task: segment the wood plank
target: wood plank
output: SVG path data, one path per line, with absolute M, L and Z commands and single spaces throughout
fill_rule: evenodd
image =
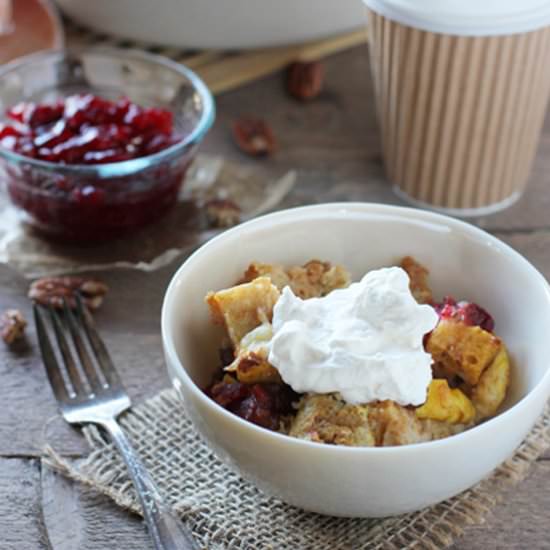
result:
M 98 325 L 124 382 L 135 403 L 169 385 L 164 366 L 161 345 L 159 325 L 160 309 L 163 292 L 174 265 L 167 273 L 151 277 L 146 274 L 129 271 L 101 275 L 111 287 L 111 292 L 97 318 Z M 86 445 L 78 430 L 71 427 L 57 414 L 57 408 L 46 378 L 44 369 L 39 356 L 33 324 L 30 322 L 27 332 L 27 343 L 10 350 L 0 342 L 0 398 L 4 404 L 4 414 L 0 416 L 0 456 L 39 456 L 46 440 L 63 454 L 78 455 L 86 451 Z M 0 311 L 9 307 L 19 308 L 31 322 L 32 312 L 26 296 L 27 282 L 5 267 L 0 265 L 0 288 L 4 289 L 0 297 Z
M 241 162 L 256 164 L 270 170 L 295 168 L 307 174 L 310 170 L 324 171 L 324 177 L 317 180 L 317 192 L 329 190 L 333 181 L 338 179 L 341 170 L 345 170 L 359 183 L 364 181 L 368 171 L 364 161 L 372 155 L 379 159 L 380 148 L 372 88 L 368 74 L 369 68 L 366 48 L 356 48 L 347 53 L 335 55 L 326 61 L 326 84 L 320 96 L 313 101 L 303 102 L 294 99 L 286 93 L 282 72 L 217 98 L 217 120 L 213 130 L 207 137 L 204 144 L 204 150 Z M 249 113 L 264 117 L 271 125 L 279 143 L 278 152 L 271 158 L 255 160 L 239 152 L 233 144 L 229 131 L 231 123 L 235 118 L 245 113 Z
M 494 234 L 512 247 L 532 263 L 546 278 L 550 280 L 550 230 L 541 230 L 532 232 L 496 232 Z
M 63 477 L 44 466 L 41 474 L 42 511 L 50 544 L 54 550 L 88 550 L 128 548 L 143 550 L 151 549 L 152 545 L 141 518 L 122 510 L 109 499 Z M 69 523 L 66 518 L 72 518 Z
M 533 468 L 529 476 L 522 484 L 511 487 L 502 503 L 496 507 L 484 525 L 469 528 L 463 537 L 452 546 L 452 550 L 516 550 L 521 548 L 535 550 L 550 549 L 550 540 L 548 536 L 548 511 L 550 507 L 550 461 L 539 461 Z
M 81 548 L 86 530 L 85 520 L 82 514 L 74 484 L 69 480 L 59 475 L 42 463 L 40 479 L 42 515 L 50 545 L 56 550 L 68 550 L 74 548 Z M 70 517 L 72 521 L 66 521 Z
M 2 381 L 0 396 L 4 405 L 4 413 L 0 419 L 0 454 L 6 456 L 39 456 L 46 441 L 62 454 L 79 455 L 87 449 L 79 430 L 71 427 L 57 414 L 57 409 L 42 366 L 37 356 L 37 351 L 20 359 L 10 357 L 6 360 L 4 350 L 0 354 L 0 374 Z M 139 335 L 120 333 L 116 335 L 107 335 L 105 339 L 117 368 L 132 399 L 135 403 L 154 394 L 169 384 L 164 367 L 159 334 Z
M 48 546 L 41 518 L 40 487 L 40 466 L 37 460 L 8 459 L 0 458 L 0 510 L 0 547 L 4 550 L 47 550 Z

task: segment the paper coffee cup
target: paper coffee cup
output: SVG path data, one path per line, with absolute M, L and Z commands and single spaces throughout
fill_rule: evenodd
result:
M 371 64 L 387 176 L 400 196 L 417 205 L 434 208 L 458 215 L 479 215 L 504 208 L 519 198 L 525 187 L 536 150 L 550 91 L 550 1 L 544 0 L 364 0 L 368 8 L 368 30 Z

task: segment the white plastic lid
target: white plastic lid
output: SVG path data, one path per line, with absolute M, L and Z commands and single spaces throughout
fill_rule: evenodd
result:
M 375 12 L 404 25 L 432 32 L 447 34 L 477 36 L 511 34 L 535 30 L 550 24 L 550 0 L 364 0 L 365 4 Z

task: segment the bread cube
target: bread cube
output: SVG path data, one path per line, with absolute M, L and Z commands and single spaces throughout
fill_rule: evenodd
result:
M 415 415 L 414 410 L 404 407 L 393 401 L 389 400 L 379 402 L 375 403 L 370 406 L 369 425 L 374 436 L 377 446 L 392 446 L 416 443 L 430 440 L 431 436 L 424 428 L 421 421 Z
M 216 292 L 209 292 L 206 297 L 206 301 L 210 309 L 213 321 L 217 324 L 225 326 L 229 337 L 234 347 L 238 348 L 241 340 L 245 335 L 267 320 L 271 320 L 274 306 L 280 295 L 278 289 L 273 285 L 268 277 L 260 277 L 248 283 L 242 284 Z
M 334 289 L 348 287 L 351 281 L 350 274 L 340 265 L 333 266 L 328 262 L 322 262 L 318 260 L 312 260 L 301 266 L 294 266 L 287 269 L 278 264 L 265 264 L 254 262 L 249 265 L 243 276 L 243 281 L 250 281 L 259 276 L 269 277 L 274 285 L 280 290 L 289 285 L 294 294 L 304 299 L 325 296 Z
M 267 359 L 267 350 L 251 351 L 243 350 L 237 357 L 234 362 L 225 369 L 226 372 L 230 372 L 235 374 L 239 382 L 247 384 L 266 383 L 282 383 L 282 380 L 277 369 L 270 364 Z
M 472 403 L 476 411 L 476 420 L 478 421 L 495 415 L 505 398 L 510 378 L 510 360 L 506 349 L 503 344 L 499 352 L 493 361 L 482 374 L 478 382 L 473 388 L 471 394 Z
M 246 269 L 240 282 L 249 282 L 259 277 L 268 277 L 275 286 L 281 291 L 284 287 L 289 285 L 290 280 L 283 266 L 278 264 L 267 264 L 256 262 L 252 262 Z
M 289 432 L 290 436 L 313 441 L 332 444 L 354 446 L 373 446 L 375 442 L 368 423 L 369 407 L 365 405 L 351 405 L 344 402 L 335 394 L 308 394 L 301 399 L 297 413 L 291 424 Z
M 469 326 L 461 322 L 453 320 L 441 320 L 429 336 L 426 347 L 427 352 L 431 354 L 436 363 L 440 363 L 446 372 L 457 375 L 471 386 L 477 384 L 482 373 L 494 359 L 502 346 L 500 339 L 491 333 L 476 326 Z
M 475 414 L 475 410 L 474 406 L 468 397 L 459 389 L 451 389 L 446 379 L 434 379 L 430 384 L 428 391 L 428 396 L 426 402 L 421 406 L 416 409 L 416 416 L 421 419 L 431 419 L 454 424 L 468 424 L 474 420 Z
M 418 262 L 411 256 L 406 256 L 401 260 L 400 267 L 406 271 L 410 280 L 409 286 L 412 293 L 418 303 L 422 304 L 427 303 L 431 303 L 433 299 L 431 290 L 428 284 L 428 279 L 429 273 L 428 269 Z

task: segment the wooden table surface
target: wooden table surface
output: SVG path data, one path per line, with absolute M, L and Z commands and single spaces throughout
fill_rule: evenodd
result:
M 275 175 L 292 168 L 298 170 L 298 184 L 281 207 L 332 201 L 373 201 L 398 204 L 383 175 L 366 49 L 361 47 L 335 56 L 327 61 L 327 85 L 320 98 L 304 105 L 287 97 L 279 74 L 218 98 L 218 119 L 203 149 L 245 163 L 260 163 Z M 30 326 L 27 345 L 13 351 L 0 344 L 0 397 L 3 404 L 0 420 L 0 549 L 5 550 L 77 550 L 151 549 L 142 521 L 117 508 L 107 499 L 51 473 L 41 462 L 41 451 L 46 441 L 66 456 L 77 457 L 87 452 L 79 432 L 67 426 L 59 416 L 38 355 L 34 330 Z M 167 283 L 181 261 L 177 260 L 169 266 L 150 274 L 127 270 L 112 271 L 99 274 L 112 288 L 97 320 L 131 396 L 136 403 L 169 385 L 162 359 L 159 323 L 161 302 Z M 512 489 L 483 525 L 470 528 L 453 546 L 454 550 L 550 548 L 548 530 L 550 511 L 550 453 L 546 453 L 532 468 L 526 481 Z M 513 246 L 546 275 L 550 277 L 550 120 L 547 120 L 527 192 L 517 204 L 505 212 L 473 221 Z M 260 114 L 270 122 L 279 140 L 279 150 L 272 160 L 254 161 L 242 156 L 232 144 L 229 129 L 232 118 L 245 113 Z M 26 294 L 28 282 L 7 266 L 0 266 L 0 308 L 17 307 L 31 317 Z M 49 527 L 50 543 L 44 527 L 45 521 Z

